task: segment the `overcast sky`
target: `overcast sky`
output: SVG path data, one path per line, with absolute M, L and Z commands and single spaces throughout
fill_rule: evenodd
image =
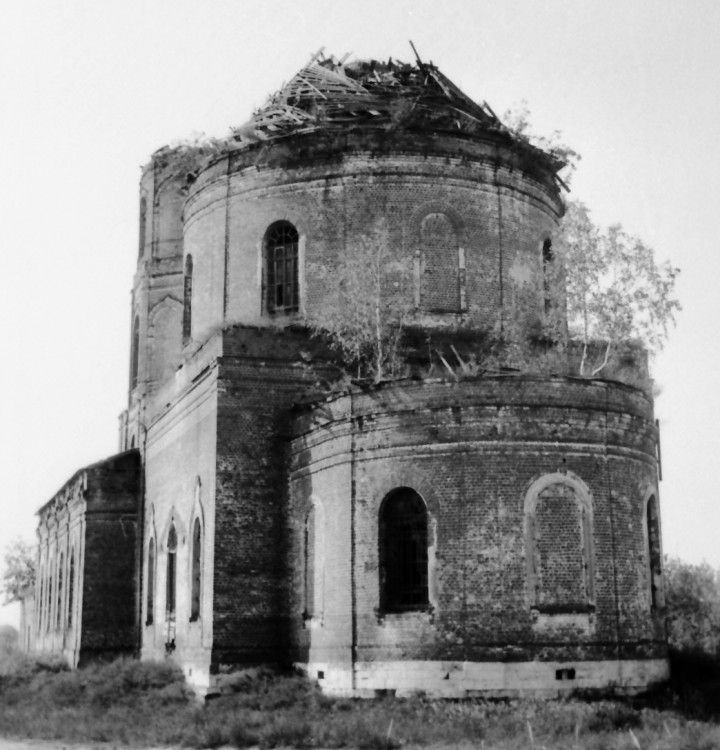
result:
M 720 256 L 717 245 L 720 193 L 720 4 L 712 0 L 597 0 L 487 0 L 122 0 L 4 0 L 0 14 L 0 258 L 0 309 L 2 325 L 2 504 L 0 551 L 15 537 L 34 538 L 35 512 L 79 468 L 117 451 L 117 418 L 127 401 L 131 281 L 137 256 L 139 168 L 155 149 L 199 133 L 220 136 L 242 122 L 321 48 L 338 56 L 413 59 L 409 43 L 475 100 L 486 100 L 497 114 L 528 101 L 535 131 L 548 134 L 558 128 L 582 157 L 571 195 L 585 201 L 599 224 L 619 222 L 654 246 L 658 256 L 683 268 L 678 291 L 684 310 L 654 370 L 660 391 L 655 410 L 661 421 L 664 477 L 660 488 L 665 552 L 696 562 L 704 559 L 720 568 L 720 506 L 715 496 L 714 462 L 719 459 L 720 347 L 715 325 L 720 318 Z M 17 623 L 17 607 L 0 609 L 0 622 Z

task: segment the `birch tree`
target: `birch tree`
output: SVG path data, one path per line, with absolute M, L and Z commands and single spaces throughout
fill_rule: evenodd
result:
M 386 223 L 380 219 L 367 234 L 361 236 L 353 246 L 347 248 L 335 267 L 320 269 L 319 274 L 327 291 L 309 320 L 315 333 L 327 336 L 332 347 L 341 353 L 346 370 L 355 377 L 376 382 L 398 376 L 403 367 L 399 351 L 404 322 L 411 309 L 406 298 L 408 265 L 394 258 L 391 252 L 390 237 Z
M 623 342 L 638 341 L 652 356 L 661 349 L 681 307 L 674 294 L 675 284 L 679 270 L 667 262 L 658 265 L 653 250 L 644 241 L 625 232 L 619 224 L 602 231 L 592 222 L 587 207 L 578 201 L 569 204 L 561 227 L 557 255 L 565 276 L 564 300 L 566 304 L 569 336 L 583 344 L 578 374 L 596 376 L 605 369 L 615 348 Z M 603 354 L 600 363 L 588 364 L 588 354 L 590 345 L 602 345 Z

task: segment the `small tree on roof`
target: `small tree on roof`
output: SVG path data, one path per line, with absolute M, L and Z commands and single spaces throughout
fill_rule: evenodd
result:
M 407 278 L 407 265 L 392 256 L 389 231 L 386 222 L 381 219 L 346 252 L 334 268 L 318 268 L 318 276 L 324 283 L 326 292 L 313 314 L 309 324 L 316 334 L 327 336 L 332 347 L 341 354 L 345 368 L 355 377 L 379 382 L 399 375 L 403 367 L 399 349 L 405 318 L 411 312 L 404 295 Z
M 668 262 L 657 264 L 653 250 L 643 240 L 627 234 L 618 223 L 603 232 L 591 221 L 587 207 L 579 201 L 568 204 L 557 245 L 559 257 L 566 277 L 566 294 L 569 336 L 583 343 L 579 371 L 581 375 L 597 375 L 607 366 L 612 351 L 619 344 L 630 341 L 639 341 L 652 356 L 661 349 L 667 337 L 669 327 L 675 323 L 675 313 L 682 308 L 673 293 L 679 270 Z M 588 353 L 591 343 L 601 343 L 604 351 L 601 361 L 588 369 Z

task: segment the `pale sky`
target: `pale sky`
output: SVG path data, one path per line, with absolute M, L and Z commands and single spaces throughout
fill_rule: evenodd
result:
M 495 0 L 291 0 L 4 0 L 0 13 L 0 149 L 3 178 L 0 182 L 0 309 L 3 332 L 0 552 L 15 537 L 33 538 L 37 511 L 79 468 L 117 451 L 117 418 L 127 401 L 131 281 L 137 257 L 139 168 L 156 148 L 199 133 L 220 136 L 243 121 L 322 47 L 337 56 L 413 59 L 408 40 L 472 98 L 487 101 L 497 114 L 528 101 L 535 131 L 547 134 L 560 128 L 566 142 L 583 155 L 570 196 L 587 202 L 599 224 L 620 222 L 683 270 L 677 291 L 685 309 L 653 371 L 660 390 L 655 413 L 661 419 L 664 479 L 660 488 L 665 552 L 696 563 L 704 559 L 720 568 L 720 506 L 715 502 L 713 473 L 720 421 L 720 343 L 714 331 L 720 316 L 720 256 L 717 239 L 720 214 L 720 4 L 714 0 Z M 0 608 L 0 622 L 17 623 L 17 607 Z

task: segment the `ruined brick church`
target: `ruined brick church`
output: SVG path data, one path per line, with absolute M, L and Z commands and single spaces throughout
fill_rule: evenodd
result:
M 635 691 L 667 677 L 658 492 L 657 430 L 649 395 L 619 381 L 505 368 L 462 371 L 477 345 L 515 305 L 514 280 L 529 282 L 538 317 L 546 314 L 547 270 L 563 207 L 560 161 L 507 129 L 487 105 L 470 100 L 432 64 L 338 60 L 318 55 L 223 143 L 160 149 L 143 170 L 140 185 L 140 242 L 132 293 L 129 404 L 120 421 L 120 454 L 80 470 L 39 512 L 38 578 L 27 622 L 34 650 L 63 652 L 72 664 L 120 653 L 175 660 L 200 692 L 212 690 L 219 671 L 262 662 L 297 664 L 330 693 L 351 695 L 419 691 L 447 697 L 614 686 Z M 401 343 L 405 376 L 372 384 L 351 379 L 333 348 L 307 326 L 329 295 L 343 260 L 368 248 L 363 238 L 382 219 L 391 259 L 381 286 L 405 311 Z

